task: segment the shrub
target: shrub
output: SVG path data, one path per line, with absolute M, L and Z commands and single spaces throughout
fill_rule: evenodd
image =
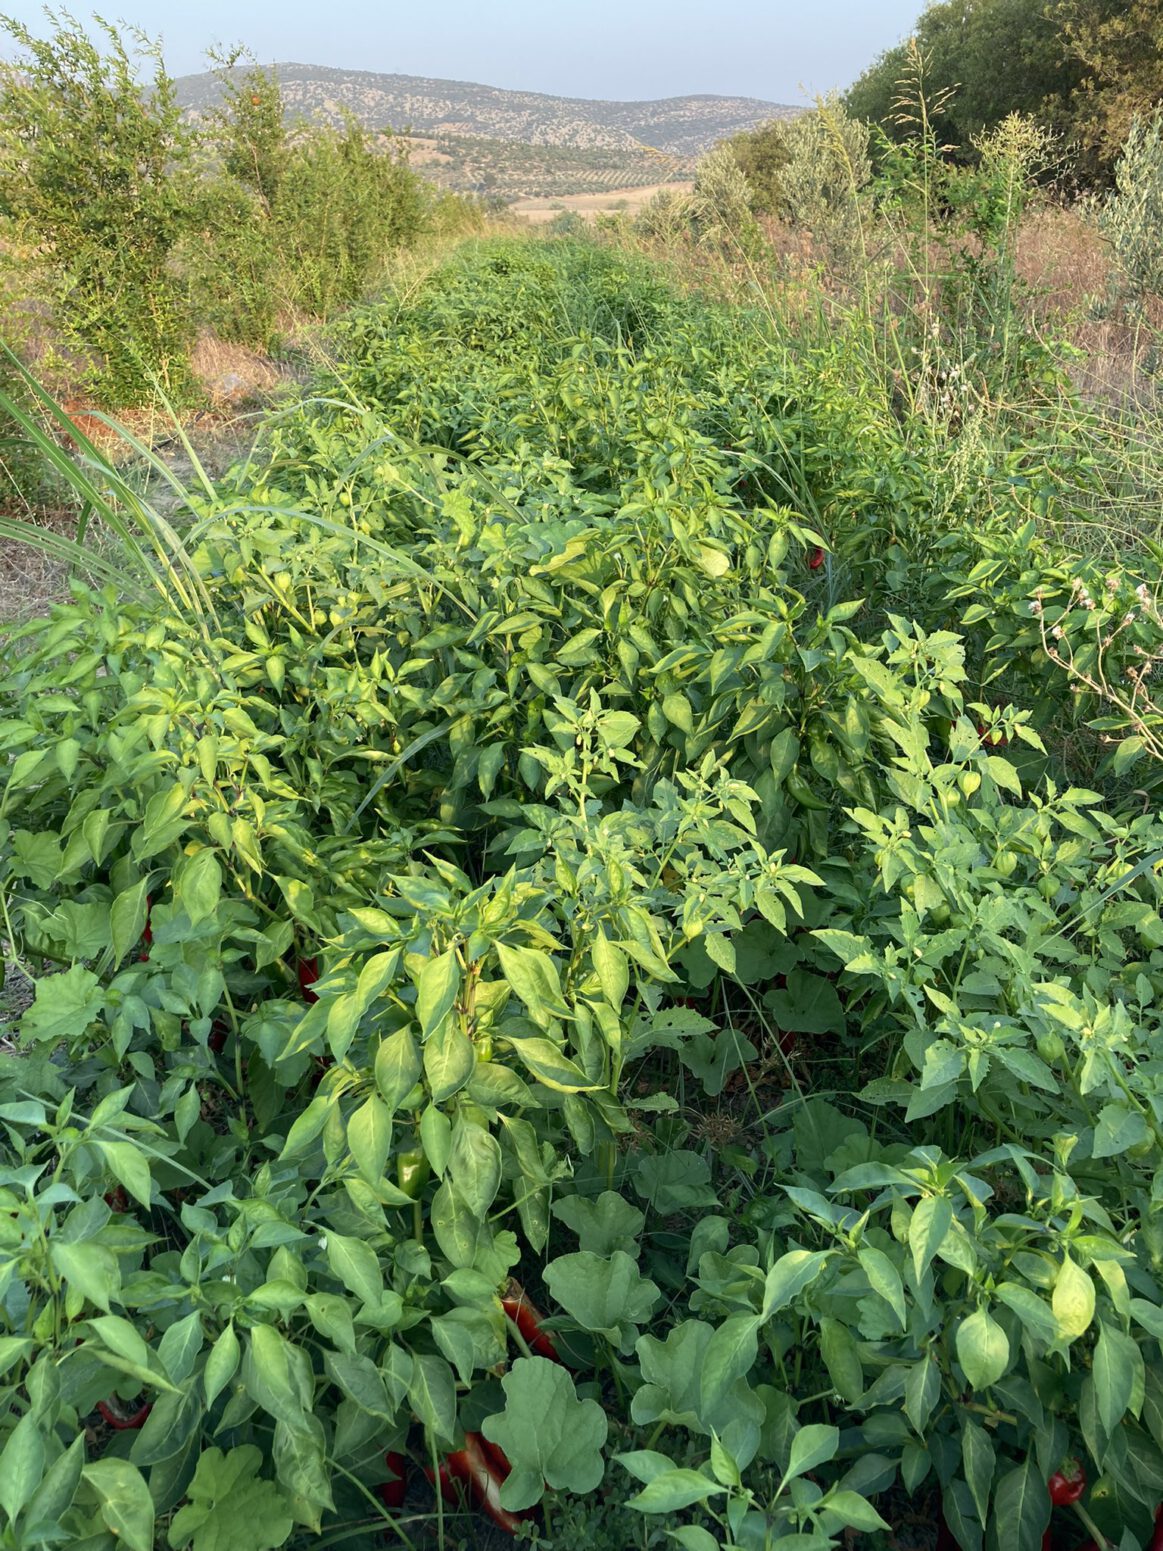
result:
M 157 47 L 138 33 L 129 34 L 138 57 L 152 68 L 150 90 L 142 90 L 134 60 L 117 28 L 101 23 L 101 48 L 73 20 L 49 13 L 56 32 L 39 40 L 23 24 L 6 17 L 2 28 L 23 52 L 17 61 L 0 66 L 0 214 L 38 249 L 37 265 L 48 274 L 56 327 L 67 343 L 86 352 L 89 390 L 104 404 L 123 405 L 147 401 L 158 383 L 178 398 L 190 387 L 187 358 L 193 327 L 171 259 L 187 228 L 190 203 L 190 141 Z
M 1110 245 L 1119 275 L 1122 300 L 1139 314 L 1150 299 L 1163 299 L 1163 114 L 1157 113 L 1149 120 L 1136 120 L 1115 170 L 1115 188 L 1101 212 L 1100 225 Z
M 401 304 L 362 309 L 337 328 L 338 372 L 268 423 L 258 448 L 197 509 L 188 553 L 154 524 L 160 560 L 146 587 L 86 588 L 23 632 L 15 671 L 0 683 L 0 881 L 6 931 L 24 962 L 46 963 L 14 1057 L 0 1054 L 5 1355 L 5 1531 L 17 1551 L 42 1543 L 47 1502 L 65 1538 L 150 1550 L 159 1515 L 173 1547 L 319 1534 L 331 1539 L 391 1525 L 385 1451 L 423 1463 L 495 1446 L 494 1517 L 601 1491 L 698 1551 L 791 1542 L 820 1551 L 884 1528 L 907 1497 L 971 1551 L 1002 1526 L 1018 1551 L 1038 1551 L 1052 1515 L 1047 1479 L 1074 1455 L 1094 1482 L 1081 1507 L 1090 1530 L 1127 1546 L 1150 1531 L 1163 1443 L 1159 1041 L 1163 943 L 1160 821 L 1051 780 L 1033 706 L 986 703 L 973 689 L 1031 569 L 1067 574 L 1067 562 L 1018 519 L 1053 489 L 1045 448 L 990 449 L 955 493 L 933 500 L 950 448 L 928 421 L 902 428 L 873 377 L 843 377 L 853 338 L 832 332 L 808 358 L 751 313 L 686 299 L 618 253 L 561 243 L 477 245 Z M 115 1386 L 154 1406 L 133 1442 L 84 1425 Z M 557 1311 L 547 1329 L 507 1279 L 514 1273 Z M 1023 690 L 1053 695 L 1046 660 L 1030 658 Z
M 872 167 L 869 154 L 870 132 L 865 124 L 849 116 L 834 98 L 789 122 L 782 135 L 788 158 L 781 170 L 773 212 L 793 227 L 808 230 L 840 269 L 850 266 L 859 248 L 861 228 L 861 195 L 871 179 Z
M 752 188 L 728 144 L 720 144 L 705 154 L 697 163 L 693 189 L 689 199 L 690 216 L 700 240 L 721 246 L 754 247 L 758 229 L 754 221 Z

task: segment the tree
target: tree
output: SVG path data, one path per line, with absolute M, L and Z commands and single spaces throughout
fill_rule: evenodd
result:
M 915 41 L 925 59 L 931 92 L 948 98 L 934 126 L 959 159 L 973 160 L 973 142 L 1012 113 L 1033 117 L 1061 134 L 1074 150 L 1081 182 L 1108 184 L 1135 117 L 1147 118 L 1163 98 L 1163 7 L 1158 0 L 938 0 L 926 8 L 916 24 Z M 907 131 L 896 122 L 897 83 L 906 75 L 907 49 L 903 44 L 887 51 L 853 84 L 845 98 L 848 110 L 900 140 Z
M 1035 0 L 940 0 L 923 11 L 915 30 L 916 45 L 926 62 L 926 83 L 931 101 L 944 104 L 934 116 L 934 129 L 960 159 L 973 159 L 973 141 L 1014 112 L 1062 126 L 1082 78 L 1082 66 L 1066 49 L 1060 24 Z M 881 126 L 893 139 L 905 139 L 909 131 L 897 112 L 900 83 L 909 77 L 908 45 L 902 44 L 884 53 L 851 87 L 844 100 L 851 114 Z
M 771 214 L 774 210 L 778 196 L 780 172 L 788 162 L 788 152 L 784 134 L 786 125 L 774 120 L 763 124 L 752 130 L 741 132 L 730 138 L 727 143 L 751 190 L 753 210 L 758 214 Z
M 14 62 L 0 63 L 0 215 L 26 244 L 32 243 L 48 279 L 56 327 L 65 343 L 85 352 L 89 384 L 99 401 L 119 406 L 147 400 L 157 379 L 174 395 L 188 384 L 187 353 L 193 330 L 170 259 L 189 224 L 191 148 L 173 89 L 156 44 L 135 29 L 128 32 L 135 59 L 118 29 L 100 21 L 101 48 L 68 13 L 46 10 L 53 34 L 40 39 L 16 19 L 0 16 L 0 29 L 24 51 Z M 148 90 L 138 81 L 138 61 L 151 70 Z
M 1074 104 L 1074 126 L 1079 140 L 1101 167 L 1114 167 L 1137 119 L 1147 122 L 1163 100 L 1163 9 L 1158 0 L 1057 0 L 1053 12 L 1083 73 Z

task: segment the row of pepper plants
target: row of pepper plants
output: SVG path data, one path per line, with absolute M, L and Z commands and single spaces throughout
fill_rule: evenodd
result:
M 914 1500 L 963 1549 L 1146 1543 L 1163 1490 L 1163 1215 L 1160 1208 L 1163 827 L 1151 806 L 1065 781 L 1038 728 L 1072 695 L 1028 637 L 1035 591 L 1067 632 L 1090 622 L 1072 603 L 1069 566 L 1020 521 L 1045 493 L 1016 448 L 940 514 L 923 498 L 941 468 L 815 361 L 794 358 L 749 314 L 677 296 L 652 272 L 597 248 L 512 244 L 472 249 L 403 306 L 369 308 L 343 326 L 333 375 L 267 421 L 254 452 L 215 489 L 194 493 L 182 552 L 132 593 L 89 585 L 10 638 L 0 696 L 0 875 L 3 935 L 37 987 L 0 1077 L 0 1546 L 248 1551 L 291 1545 L 451 1543 L 466 1505 L 518 1540 L 798 1551 L 877 1542 Z M 983 687 L 1000 664 L 1013 702 Z

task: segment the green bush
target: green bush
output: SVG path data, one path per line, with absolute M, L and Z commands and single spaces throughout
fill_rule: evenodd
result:
M 87 385 L 100 402 L 122 406 L 147 401 L 159 385 L 179 399 L 189 388 L 187 354 L 194 330 L 171 259 L 186 230 L 190 200 L 190 141 L 157 49 L 138 33 L 128 35 L 138 57 L 153 69 L 150 90 L 144 90 L 124 37 L 115 27 L 101 23 L 101 47 L 72 19 L 49 13 L 55 32 L 44 40 L 10 17 L 1 22 L 6 35 L 23 51 L 17 61 L 0 66 L 0 217 L 10 223 L 19 241 L 35 248 L 37 266 L 47 274 L 55 325 L 66 344 L 85 355 Z
M 1140 314 L 1148 301 L 1163 299 L 1163 114 L 1157 113 L 1149 120 L 1136 120 L 1115 170 L 1115 188 L 1101 212 L 1100 225 L 1113 253 L 1122 300 Z
M 196 506 L 189 542 L 140 587 L 84 588 L 22 633 L 16 671 L 0 684 L 0 885 L 6 937 L 39 978 L 17 1055 L 0 1055 L 3 1528 L 15 1551 L 43 1544 L 49 1521 L 74 1543 L 184 1548 L 396 1533 L 384 1451 L 424 1464 L 488 1443 L 499 1449 L 493 1515 L 538 1513 L 549 1545 L 590 1500 L 608 1526 L 639 1513 L 693 1551 L 790 1544 L 821 1551 L 919 1512 L 973 1551 L 1003 1530 L 1017 1551 L 1039 1551 L 1052 1514 L 1046 1480 L 1071 1456 L 1086 1466 L 1088 1531 L 1140 1544 L 1163 1485 L 1160 996 L 1163 980 L 1161 821 L 1052 778 L 1041 700 L 1070 701 L 1069 681 L 1003 639 L 1026 586 L 1075 565 L 1019 521 L 1055 487 L 1045 448 L 989 448 L 939 504 L 950 444 L 930 420 L 903 427 L 836 328 L 809 356 L 756 313 L 689 300 L 619 253 L 566 243 L 476 245 L 407 302 L 358 311 L 336 329 L 337 372 L 267 423 L 255 452 Z M 154 1407 L 139 1432 L 85 1430 L 114 1391 Z M 1018 705 L 984 696 L 997 649 L 1013 656 Z M 508 1282 L 512 1274 L 555 1314 L 540 1324 Z

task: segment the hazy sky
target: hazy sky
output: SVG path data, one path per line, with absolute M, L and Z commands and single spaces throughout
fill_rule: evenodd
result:
M 106 0 L 97 6 L 99 14 L 131 22 L 163 37 L 168 66 L 175 75 L 200 70 L 206 45 L 246 43 L 261 62 L 290 61 L 476 81 L 497 86 L 575 96 L 634 99 L 702 92 L 745 94 L 792 104 L 828 88 L 846 86 L 880 51 L 906 34 L 925 0 L 409 0 L 402 5 L 383 0 L 204 0 L 178 5 L 152 0 Z M 41 5 L 30 0 L 0 0 L 0 10 L 35 28 L 45 25 Z M 93 0 L 72 0 L 74 14 L 87 19 Z

